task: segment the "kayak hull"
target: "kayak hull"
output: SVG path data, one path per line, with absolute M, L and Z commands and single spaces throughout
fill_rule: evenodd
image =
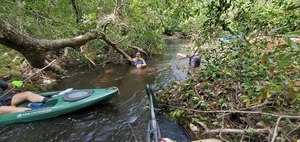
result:
M 45 107 L 37 109 L 34 109 L 22 112 L 17 113 L 5 114 L 0 115 L 0 124 L 5 124 L 23 122 L 27 122 L 45 119 L 52 118 L 68 113 L 73 112 L 80 109 L 97 104 L 99 104 L 108 103 L 112 98 L 114 96 L 119 93 L 119 91 L 117 87 L 111 87 L 109 88 L 91 89 L 87 89 L 75 90 L 68 92 L 69 94 L 73 92 L 76 92 L 72 94 L 78 95 L 76 93 L 77 91 L 77 93 L 81 91 L 89 92 L 88 96 L 75 101 L 73 100 L 71 101 L 65 100 L 66 96 L 66 94 L 58 94 L 62 91 L 48 92 L 40 93 L 40 95 L 47 96 L 54 96 L 48 100 L 45 104 Z M 25 102 L 21 104 L 16 107 L 25 107 L 27 106 L 29 102 Z

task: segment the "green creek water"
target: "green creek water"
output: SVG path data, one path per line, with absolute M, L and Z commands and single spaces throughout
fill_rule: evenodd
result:
M 136 138 L 139 141 L 144 141 L 147 125 L 149 118 L 149 111 L 147 108 L 147 101 L 145 89 L 145 85 L 148 84 L 156 91 L 158 91 L 165 87 L 169 82 L 177 80 L 182 81 L 188 78 L 186 71 L 188 66 L 188 59 L 180 60 L 176 53 L 186 53 L 184 40 L 166 40 L 166 55 L 145 59 L 149 67 L 144 70 L 138 70 L 129 65 L 107 65 L 98 69 L 82 69 L 74 71 L 74 75 L 70 77 L 60 80 L 53 90 L 63 90 L 67 88 L 85 89 L 115 86 L 119 87 L 120 93 L 111 100 L 109 104 L 92 106 L 75 112 L 58 117 L 50 119 L 33 122 L 13 124 L 0 126 L 0 141 L 7 142 L 16 141 L 20 142 L 23 141 L 27 142 L 42 141 L 101 141 L 105 142 L 114 141 L 135 141 Z M 162 132 L 162 136 L 177 141 L 190 141 L 183 128 L 170 119 L 166 115 L 162 116 L 158 115 L 158 120 Z

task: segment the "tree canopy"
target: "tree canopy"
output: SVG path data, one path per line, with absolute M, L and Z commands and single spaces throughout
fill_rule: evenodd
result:
M 151 19 L 147 19 L 148 15 L 143 12 L 134 10 L 140 7 L 134 4 L 124 1 L 98 2 L 80 1 L 73 0 L 65 1 L 48 1 L 44 0 L 40 1 L 10 1 L 4 0 L 0 8 L 1 16 L 1 34 L 0 43 L 21 53 L 33 67 L 40 68 L 46 65 L 48 59 L 60 57 L 63 54 L 56 54 L 65 50 L 62 49 L 69 47 L 73 48 L 75 52 L 69 56 L 76 58 L 83 56 L 75 50 L 87 51 L 89 55 L 84 56 L 91 61 L 95 60 L 100 54 L 104 54 L 110 50 L 114 50 L 126 59 L 131 60 L 130 56 L 134 51 L 139 50 L 153 54 L 161 53 L 163 51 L 161 34 L 163 30 L 157 29 L 155 21 L 151 21 Z M 106 60 L 114 60 L 104 56 L 102 62 Z

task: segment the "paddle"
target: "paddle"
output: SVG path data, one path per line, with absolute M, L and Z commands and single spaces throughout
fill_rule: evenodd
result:
M 69 88 L 67 89 L 63 91 L 62 91 L 56 95 L 51 96 L 54 97 L 58 96 L 63 95 L 72 91 L 73 91 L 73 88 Z
M 25 79 L 23 81 L 24 83 L 32 77 L 38 73 L 42 71 L 48 67 L 56 61 L 56 59 L 55 59 L 46 66 L 36 72 Z M 16 88 L 14 87 L 10 89 L 1 96 L 0 99 L 6 95 L 8 94 Z

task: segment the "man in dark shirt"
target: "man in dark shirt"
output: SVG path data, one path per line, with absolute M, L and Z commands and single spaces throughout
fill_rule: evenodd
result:
M 17 105 L 27 100 L 27 101 L 34 102 L 45 102 L 50 98 L 44 98 L 46 97 L 36 94 L 32 93 L 34 92 L 27 91 L 20 93 L 14 94 L 7 94 L 4 96 L 3 97 L 3 92 L 6 90 L 10 88 L 16 87 L 20 87 L 22 86 L 22 82 L 18 81 L 13 81 L 15 82 L 10 83 L 0 80 L 0 114 L 4 114 L 11 113 L 20 112 L 28 110 L 32 109 L 31 108 L 23 107 L 16 107 L 16 105 Z
M 200 67 L 201 59 L 201 58 L 200 54 L 194 51 L 195 52 L 193 52 L 190 54 L 185 54 L 177 53 L 177 55 L 178 55 L 185 58 L 189 58 L 189 67 L 192 72 L 194 72 L 196 67 Z
M 191 68 L 195 68 L 200 66 L 201 57 L 200 57 L 199 53 L 194 53 L 196 54 L 190 54 L 186 55 L 189 59 L 189 64 Z

